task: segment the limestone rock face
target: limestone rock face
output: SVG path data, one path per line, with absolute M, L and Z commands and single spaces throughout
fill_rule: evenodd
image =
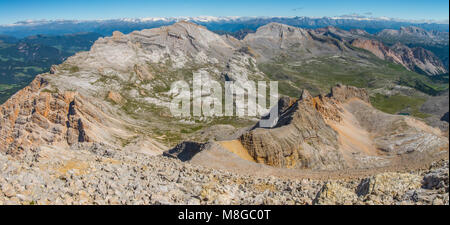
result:
M 134 70 L 134 72 L 138 75 L 139 79 L 144 81 L 146 80 L 150 80 L 154 78 L 153 74 L 144 66 L 142 65 L 135 65 Z
M 121 103 L 123 100 L 122 96 L 118 93 L 113 91 L 110 91 L 108 94 L 108 99 L 112 101 L 117 104 Z
M 339 84 L 331 88 L 331 92 L 329 95 L 329 97 L 336 99 L 336 100 L 341 102 L 345 102 L 353 98 L 357 98 L 367 103 L 370 103 L 370 98 L 368 93 L 367 90 L 351 86 L 339 85 Z
M 420 47 L 410 48 L 404 45 L 400 44 L 395 44 L 392 48 L 400 57 L 406 66 L 408 68 L 413 71 L 424 73 L 430 75 L 436 75 L 443 74 L 448 72 L 447 70 L 440 60 L 431 52 L 425 49 Z M 414 67 L 418 67 L 420 69 L 414 69 Z
M 405 39 L 413 40 L 417 41 L 419 39 L 422 43 L 432 42 L 443 43 L 448 42 L 449 33 L 447 32 L 431 31 L 427 31 L 418 27 L 410 26 L 408 27 L 401 27 L 399 30 L 385 29 L 376 34 L 376 36 L 386 39 L 397 40 Z
M 356 38 L 364 37 L 366 36 L 370 36 L 370 34 L 363 30 L 354 29 L 349 31 L 341 29 L 336 27 L 331 26 L 327 26 L 329 27 L 319 28 L 314 30 L 315 32 L 319 34 L 337 39 L 341 41 L 350 41 Z
M 418 175 L 412 174 L 390 173 L 383 173 L 372 177 L 364 179 L 361 182 L 358 186 L 356 191 L 359 196 L 374 195 L 383 195 L 395 193 L 399 195 L 406 193 L 407 191 L 420 188 L 422 185 L 422 177 Z M 397 197 L 396 195 L 392 195 L 393 198 Z
M 337 85 L 331 89 L 331 93 L 325 96 L 312 97 L 307 91 L 303 91 L 300 99 L 281 113 L 276 125 L 271 128 L 261 128 L 256 126 L 250 131 L 242 135 L 239 139 L 244 147 L 257 162 L 276 167 L 287 168 L 331 169 L 383 167 L 396 165 L 397 157 L 401 158 L 406 157 L 405 162 L 415 164 L 418 159 L 424 160 L 445 153 L 448 149 L 448 141 L 438 129 L 432 128 L 419 121 L 403 116 L 386 114 L 375 109 L 370 105 L 369 95 L 366 90 L 343 85 Z
M 447 204 L 448 200 L 448 161 L 432 163 L 432 167 L 437 164 L 437 168 L 430 168 L 423 172 L 412 172 L 408 173 L 392 172 L 386 172 L 363 178 L 355 182 L 351 185 L 345 181 L 339 180 L 326 182 L 319 191 L 312 202 L 313 204 L 324 205 L 362 204 L 371 205 L 383 205 L 439 204 Z
M 344 162 L 343 155 L 336 150 L 338 147 L 338 134 L 327 123 L 328 120 L 339 122 L 341 119 L 338 101 L 353 97 L 361 97 L 368 101 L 367 93 L 359 89 L 343 86 L 333 87 L 333 98 L 321 96 L 313 97 L 304 89 L 300 99 L 281 113 L 276 125 L 272 129 L 257 128 L 241 136 L 240 140 L 245 147 L 249 152 L 258 162 L 277 167 L 298 168 L 342 168 L 346 167 Z
M 257 53 L 259 61 L 266 61 L 281 55 L 286 57 L 307 58 L 330 54 L 340 54 L 344 52 L 351 54 L 350 49 L 346 47 L 344 43 L 337 40 L 313 31 L 277 23 L 270 23 L 257 29 L 255 33 L 248 34 L 243 40 L 243 44 L 250 47 L 251 50 Z
M 333 162 L 338 166 L 342 159 L 340 155 L 334 154 L 333 147 L 337 147 L 337 135 L 332 128 L 327 125 L 324 119 L 318 111 L 313 107 L 312 102 L 301 101 L 296 103 L 281 115 L 280 119 L 275 127 L 271 129 L 257 128 L 241 136 L 240 140 L 244 146 L 249 152 L 258 162 L 277 167 L 296 168 L 307 168 L 325 166 L 321 163 L 321 159 Z
M 374 40 L 362 39 L 356 39 L 351 41 L 351 44 L 356 47 L 365 49 L 371 52 L 379 58 L 381 59 L 390 61 L 401 65 L 407 69 L 411 71 L 415 71 L 421 73 L 429 75 L 436 75 L 443 74 L 448 71 L 438 57 L 431 52 L 425 49 L 420 47 L 410 48 L 404 45 L 398 43 L 391 47 L 387 47 L 382 43 L 378 41 Z
M 72 144 L 78 142 L 90 142 L 90 134 L 86 131 L 89 121 L 94 121 L 98 119 L 94 113 L 89 115 L 84 113 L 85 107 L 82 97 L 75 92 L 53 93 L 44 91 L 48 83 L 42 77 L 37 77 L 29 86 L 20 91 L 0 107 L 0 131 L 1 137 L 0 148 L 3 151 L 14 155 L 27 148 L 32 146 L 62 144 Z
M 359 197 L 360 201 L 368 202 L 366 203 L 371 204 L 382 204 L 385 202 L 393 202 L 397 199 L 403 199 L 408 192 L 411 191 L 420 189 L 422 185 L 422 178 L 419 174 L 397 173 L 383 173 L 367 178 L 363 179 L 356 189 L 356 193 Z M 386 196 L 382 199 L 381 196 Z
M 351 44 L 356 47 L 365 49 L 371 52 L 379 58 L 385 60 L 385 59 L 389 59 L 394 62 L 398 63 L 402 63 L 400 58 L 396 55 L 394 51 L 380 42 L 375 40 L 363 39 L 356 39 L 351 41 Z
M 448 193 L 449 189 L 449 176 L 448 161 L 441 167 L 435 168 L 425 174 L 423 178 L 422 185 L 423 188 L 433 190 L 443 189 L 444 190 Z
M 46 146 L 58 146 L 64 148 L 68 148 L 73 145 L 80 143 L 90 143 L 94 142 L 103 143 L 110 145 L 117 145 L 116 138 L 119 134 L 125 136 L 131 135 L 125 126 L 128 123 L 121 118 L 113 118 L 111 113 L 105 110 L 105 102 L 96 100 L 75 91 L 56 91 L 52 85 L 44 77 L 38 76 L 30 85 L 17 93 L 0 107 L 0 150 L 5 153 L 15 156 L 20 156 L 23 152 L 34 148 Z M 116 93 L 110 92 L 109 97 L 113 101 L 120 103 L 121 97 Z
M 372 144 L 383 153 L 392 154 L 422 154 L 426 155 L 443 154 L 447 151 L 448 153 L 448 139 L 443 135 L 441 131 L 436 128 L 432 128 L 421 121 L 416 120 L 412 118 L 398 115 L 394 115 L 383 113 L 375 109 L 368 104 L 356 101 L 351 101 L 344 105 L 344 107 L 347 111 L 351 113 L 358 122 L 359 126 L 370 134 L 372 139 Z M 425 159 L 418 156 L 416 160 L 420 162 L 420 158 Z
M 350 205 L 355 204 L 357 200 L 357 196 L 355 192 L 354 191 L 343 186 L 335 182 L 327 182 L 322 188 L 317 195 L 318 196 L 314 199 L 313 204 L 322 205 Z
M 271 23 L 261 27 L 254 33 L 249 34 L 245 37 L 244 41 L 249 43 L 253 43 L 263 46 L 261 45 L 271 46 L 272 49 L 276 49 L 279 48 L 284 49 L 289 48 L 291 44 L 296 43 L 300 43 L 305 41 L 312 38 L 311 37 L 307 30 L 286 25 L 282 24 L 275 23 Z M 272 38 L 276 36 L 278 38 Z

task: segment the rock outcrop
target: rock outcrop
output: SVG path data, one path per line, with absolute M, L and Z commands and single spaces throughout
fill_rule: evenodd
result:
M 279 102 L 279 117 L 275 125 L 270 128 L 260 127 L 258 122 L 251 130 L 244 133 L 230 145 L 214 142 L 193 145 L 189 142 L 190 149 L 181 145 L 167 153 L 174 155 L 189 155 L 189 159 L 182 158 L 193 163 L 218 169 L 229 169 L 235 171 L 247 171 L 254 170 L 266 174 L 290 174 L 289 170 L 284 169 L 327 171 L 333 170 L 337 171 L 385 168 L 399 168 L 424 165 L 438 159 L 448 156 L 448 140 L 440 130 L 429 126 L 422 122 L 406 116 L 386 114 L 373 108 L 370 104 L 370 99 L 366 90 L 344 85 L 338 85 L 333 87 L 328 95 L 311 96 L 305 89 L 298 100 L 292 102 L 292 99 L 282 98 Z M 276 170 L 261 166 L 261 164 L 280 169 Z
M 376 56 L 381 59 L 390 61 L 401 65 L 407 69 L 411 71 L 415 71 L 421 73 L 429 75 L 438 75 L 443 74 L 447 72 L 447 70 L 438 57 L 437 57 L 431 52 L 420 47 L 410 48 L 404 45 L 398 43 L 390 47 L 385 46 L 384 44 L 380 42 L 375 40 L 363 39 L 356 39 L 351 41 L 351 43 L 353 46 L 367 50 L 371 52 Z
M 449 33 L 447 32 L 427 31 L 418 27 L 410 26 L 408 27 L 402 27 L 398 30 L 388 29 L 383 30 L 377 33 L 376 36 L 383 39 L 390 40 L 398 41 L 402 40 L 408 43 L 412 43 L 416 42 L 423 43 L 443 43 L 448 42 Z
M 361 100 L 367 103 L 370 103 L 369 93 L 365 89 L 357 88 L 352 86 L 348 86 L 339 84 L 331 88 L 331 91 L 328 97 L 335 99 L 340 102 L 346 102 L 354 98 L 360 99 Z
M 383 113 L 371 107 L 368 93 L 363 89 L 339 85 L 332 88 L 331 93 L 326 96 L 311 97 L 307 92 L 303 93 L 301 98 L 290 107 L 281 113 L 277 124 L 269 129 L 256 127 L 252 130 L 242 135 L 239 139 L 252 157 L 258 162 L 277 167 L 289 168 L 334 169 L 374 167 L 396 166 L 396 159 L 391 156 L 398 156 L 402 158 L 404 154 L 416 154 L 418 158 L 426 158 L 438 154 L 445 154 L 448 149 L 448 141 L 439 131 L 411 118 Z
M 447 112 L 441 117 L 441 121 L 447 121 L 445 122 L 449 123 L 449 112 Z
M 295 58 L 301 58 L 305 59 L 315 57 L 327 55 L 352 54 L 352 51 L 341 41 L 316 32 L 312 30 L 308 30 L 277 23 L 270 23 L 257 29 L 255 33 L 248 34 L 243 40 L 243 44 L 248 46 L 260 56 L 257 60 L 262 61 L 266 61 L 280 56 Z
M 87 114 L 83 112 L 88 106 L 83 104 L 84 100 L 75 92 L 52 93 L 45 89 L 49 83 L 43 78 L 37 77 L 30 85 L 16 94 L 4 104 L 0 108 L 0 131 L 1 135 L 0 148 L 4 152 L 15 155 L 27 148 L 43 145 L 70 144 L 81 142 L 89 142 L 91 134 L 85 129 L 91 122 L 95 122 L 99 118 L 94 114 Z
M 294 168 L 316 168 L 328 166 L 339 166 L 342 162 L 342 157 L 332 150 L 337 148 L 338 143 L 337 134 L 331 127 L 326 124 L 325 118 L 332 118 L 338 120 L 335 115 L 337 109 L 333 107 L 334 102 L 323 101 L 323 98 L 317 97 L 305 99 L 298 101 L 285 111 L 281 115 L 276 125 L 272 129 L 257 128 L 247 133 L 240 137 L 240 141 L 257 162 L 277 167 Z M 330 162 L 330 165 L 323 165 L 320 161 L 325 161 Z
M 428 75 L 436 75 L 443 74 L 448 72 L 444 65 L 442 64 L 441 60 L 437 57 L 431 52 L 423 48 L 419 47 L 410 48 L 402 44 L 396 44 L 391 47 L 395 52 L 399 55 L 406 67 L 413 71 L 416 71 L 420 73 L 424 73 Z

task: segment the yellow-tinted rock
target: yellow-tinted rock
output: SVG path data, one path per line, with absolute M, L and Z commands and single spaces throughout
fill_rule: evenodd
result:
M 108 99 L 112 101 L 117 104 L 123 103 L 122 102 L 123 98 L 122 97 L 119 93 L 112 91 L 111 90 L 108 94 Z

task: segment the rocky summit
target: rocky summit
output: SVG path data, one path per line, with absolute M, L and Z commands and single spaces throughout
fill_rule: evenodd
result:
M 357 69 L 390 68 L 384 60 L 392 60 L 406 67 L 420 68 L 431 75 L 443 72 L 429 51 L 402 46 L 384 47 L 373 42 L 353 41 L 331 35 L 334 31 L 303 29 L 277 23 L 269 23 L 239 40 L 229 35 L 218 35 L 199 25 L 183 21 L 167 26 L 128 33 L 114 32 L 112 36 L 98 39 L 89 51 L 79 52 L 61 64 L 52 66 L 50 72 L 38 75 L 29 85 L 15 94 L 0 107 L 0 204 L 448 204 L 448 133 L 417 117 L 388 114 L 373 107 L 371 101 L 378 92 L 387 91 L 393 80 L 389 76 L 370 80 L 370 90 L 342 84 L 334 80 L 326 81 L 310 78 L 303 80 L 295 76 L 296 71 L 329 62 Z M 279 96 L 277 118 L 272 127 L 260 127 L 259 117 L 205 117 L 177 118 L 168 111 L 175 94 L 171 84 L 182 79 L 192 85 L 192 74 L 199 74 L 203 81 L 234 81 L 239 86 L 248 81 L 267 81 L 282 78 L 279 89 L 291 94 Z M 309 87 L 299 86 L 304 81 L 313 81 Z M 368 35 L 360 31 L 353 31 L 348 35 Z M 202 93 L 202 97 L 214 98 L 211 92 Z M 330 88 L 328 93 L 311 94 Z M 313 77 L 326 77 L 326 72 Z

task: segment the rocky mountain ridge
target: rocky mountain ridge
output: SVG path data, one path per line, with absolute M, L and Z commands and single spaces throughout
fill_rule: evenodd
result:
M 386 46 L 379 41 L 373 40 L 354 39 L 351 42 L 352 45 L 359 48 L 365 49 L 371 52 L 379 58 L 384 60 L 388 60 L 394 62 L 403 66 L 411 71 L 417 71 L 424 74 L 431 75 L 437 75 L 444 74 L 448 72 L 447 70 L 440 60 L 431 52 L 420 47 L 410 48 L 402 44 L 398 43 L 390 47 Z
M 449 184 L 448 161 L 439 161 L 424 169 L 394 172 L 381 172 L 377 174 L 348 178 L 343 174 L 337 178 L 316 177 L 302 178 L 284 178 L 276 176 L 252 175 L 243 175 L 222 170 L 211 169 L 161 156 L 150 156 L 134 152 L 125 152 L 100 145 L 86 146 L 79 145 L 68 151 L 43 148 L 38 151 L 28 152 L 20 162 L 12 159 L 0 152 L 0 196 L 0 204 L 11 205 L 17 204 L 28 205 L 106 205 L 126 204 L 131 205 L 166 205 L 170 204 L 205 205 L 262 205 L 339 205 L 348 204 L 371 205 L 449 205 L 448 190 Z
M 409 26 L 407 27 L 401 27 L 400 29 L 396 30 L 389 29 L 385 29 L 377 33 L 376 35 L 381 38 L 388 39 L 392 39 L 396 40 L 403 39 L 410 39 L 410 41 L 414 41 L 421 40 L 424 42 L 447 42 L 448 44 L 448 32 L 430 31 L 425 30 L 421 28 L 413 26 Z
M 405 45 L 407 42 L 401 41 L 402 36 L 408 35 L 418 39 L 422 39 L 444 41 L 443 37 L 434 35 L 435 34 L 416 27 L 403 27 L 399 30 L 384 30 L 374 35 L 365 32 L 354 30 L 348 31 L 332 27 L 322 28 L 314 30 L 323 35 L 329 36 L 348 43 L 356 47 L 368 50 L 381 59 L 390 61 L 401 65 L 409 70 L 428 75 L 439 75 L 448 73 L 448 69 L 438 57 L 432 52 L 421 47 L 409 47 Z M 388 34 L 391 36 L 390 40 L 395 40 L 390 47 L 383 43 Z
M 443 203 L 448 201 L 448 174 L 437 172 L 439 189 L 424 180 L 425 188 L 420 185 L 426 174 L 385 174 L 380 177 L 369 177 L 362 186 L 387 178 L 387 184 L 399 177 L 405 185 L 412 185 L 410 190 L 398 190 L 403 200 L 380 201 L 376 196 L 390 196 L 376 192 L 382 188 L 364 189 L 360 199 L 355 187 L 348 183 L 315 182 L 300 184 L 298 179 L 281 186 L 279 177 L 272 180 L 251 179 L 239 174 L 243 171 L 258 171 L 259 175 L 270 174 L 281 169 L 297 176 L 304 171 L 322 171 L 356 169 L 368 170 L 388 167 L 393 170 L 397 167 L 412 168 L 418 162 L 425 168 L 434 160 L 448 158 L 448 140 L 440 131 L 410 117 L 382 113 L 372 107 L 366 90 L 343 85 L 335 86 L 329 95 L 312 96 L 306 91 L 301 92 L 298 100 L 286 97 L 280 100 L 280 118 L 275 126 L 269 129 L 258 127 L 254 118 L 234 119 L 230 122 L 215 118 L 177 118 L 168 113 L 168 106 L 175 93 L 169 88 L 173 81 L 184 80 L 192 85 L 192 74 L 200 74 L 203 80 L 244 82 L 250 80 L 270 80 L 258 65 L 282 59 L 314 60 L 319 57 L 332 58 L 366 56 L 370 53 L 355 50 L 337 39 L 308 30 L 273 23 L 260 28 L 242 40 L 238 40 L 228 35 L 218 35 L 201 26 L 187 22 L 180 22 L 170 26 L 133 32 L 126 35 L 116 31 L 111 37 L 100 38 L 89 51 L 77 53 L 62 64 L 53 66 L 50 73 L 41 74 L 28 86 L 17 93 L 0 107 L 0 158 L 8 168 L 0 168 L 2 173 L 0 201 L 45 204 L 53 203 L 102 204 L 143 204 L 148 203 L 171 204 L 179 203 L 192 204 L 261 203 L 270 204 L 287 203 L 291 197 L 294 204 L 327 204 L 327 199 L 335 203 L 372 204 L 401 202 L 406 203 Z M 166 151 L 194 134 L 213 136 L 206 127 L 213 125 L 231 125 L 229 139 L 185 146 L 193 146 L 197 152 L 188 156 L 185 163 L 167 156 L 178 157 L 184 148 Z M 302 186 L 304 190 L 285 193 L 269 198 L 272 193 L 290 186 L 297 188 Z M 330 196 L 333 191 L 350 195 L 349 202 Z M 427 200 L 411 200 L 414 190 L 423 192 L 422 198 Z M 23 162 L 26 173 L 11 171 Z M 265 194 L 252 197 L 252 189 L 259 190 Z M 359 178 L 367 177 L 367 172 L 362 175 L 349 173 Z M 245 184 L 246 192 L 240 191 L 239 184 Z M 221 178 L 232 185 L 223 187 Z M 315 178 L 327 180 L 321 173 Z M 438 191 L 443 192 L 433 197 L 428 196 Z M 50 187 L 44 191 L 41 187 L 46 184 Z M 148 180 L 139 181 L 142 176 Z

